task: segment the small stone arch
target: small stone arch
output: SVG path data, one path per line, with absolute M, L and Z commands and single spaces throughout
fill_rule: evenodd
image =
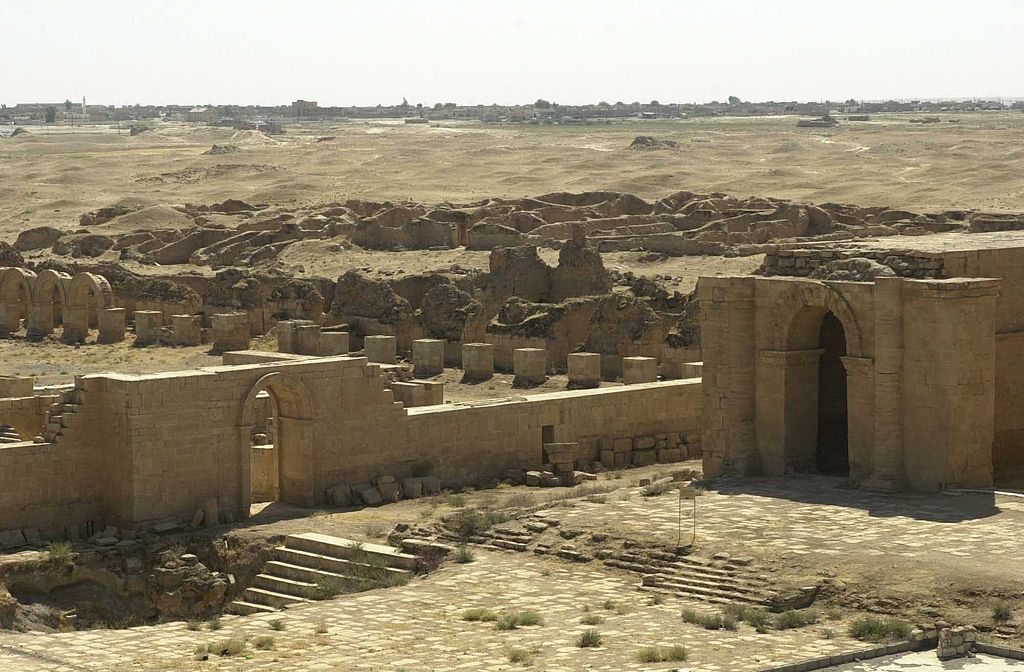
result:
M 39 339 L 52 334 L 56 321 L 55 316 L 59 314 L 63 322 L 63 310 L 67 305 L 67 291 L 72 277 L 67 273 L 46 269 L 39 273 L 32 288 L 32 299 L 28 319 L 28 337 Z
M 863 345 L 860 328 L 852 308 L 847 300 L 834 288 L 824 283 L 810 281 L 801 282 L 778 303 L 774 314 L 778 317 L 772 332 L 784 341 L 775 345 L 778 350 L 800 350 L 816 348 L 818 341 L 818 331 L 825 315 L 831 312 L 841 323 L 845 332 L 848 355 L 858 357 L 863 356 Z
M 247 517 L 252 503 L 250 434 L 254 423 L 255 396 L 264 391 L 269 392 L 275 405 L 276 416 L 274 445 L 278 455 L 278 501 L 299 506 L 311 507 L 316 499 L 314 468 L 315 428 L 313 399 L 300 377 L 280 372 L 272 372 L 263 376 L 252 386 L 242 402 L 238 417 L 239 448 L 241 452 L 242 516 Z
M 35 273 L 26 269 L 10 267 L 0 272 L 0 330 L 4 333 L 13 333 L 19 331 L 22 319 L 28 319 L 31 307 L 32 289 L 37 278 Z
M 79 342 L 84 341 L 90 327 L 97 324 L 99 311 L 114 307 L 113 293 L 109 283 L 103 276 L 83 271 L 72 278 L 67 291 L 67 300 L 64 306 L 64 330 L 63 339 L 67 342 Z

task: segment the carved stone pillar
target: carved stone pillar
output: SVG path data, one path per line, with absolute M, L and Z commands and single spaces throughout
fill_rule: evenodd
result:
M 874 361 L 869 358 L 845 356 L 841 358 L 846 370 L 847 378 L 848 449 L 850 472 L 850 481 L 854 486 L 869 478 L 873 470 L 874 448 L 876 438 L 874 414 L 875 409 L 874 400 Z

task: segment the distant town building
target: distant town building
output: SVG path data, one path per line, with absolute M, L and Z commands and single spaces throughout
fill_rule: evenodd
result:
M 184 119 L 188 122 L 213 122 L 215 119 L 215 111 L 213 108 L 205 107 L 195 107 L 185 112 Z
M 318 103 L 315 101 L 306 101 L 301 99 L 292 102 L 291 107 L 293 116 L 298 118 L 307 117 L 315 117 L 319 115 Z

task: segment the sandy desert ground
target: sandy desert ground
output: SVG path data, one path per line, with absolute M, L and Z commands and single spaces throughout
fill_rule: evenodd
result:
M 913 115 L 877 115 L 867 122 L 845 122 L 835 129 L 797 128 L 793 117 L 621 122 L 588 126 L 519 126 L 453 122 L 414 126 L 390 121 L 290 126 L 283 136 L 173 123 L 153 123 L 154 130 L 134 137 L 116 127 L 30 128 L 30 134 L 0 140 L 0 236 L 10 240 L 23 228 L 42 225 L 75 227 L 80 213 L 125 199 L 172 203 L 212 203 L 229 197 L 278 205 L 316 203 L 349 198 L 435 202 L 536 195 L 553 191 L 618 190 L 653 199 L 681 189 L 779 197 L 806 201 L 882 205 L 925 211 L 959 208 L 1024 211 L 1024 113 L 947 114 L 939 124 L 910 124 Z M 680 151 L 631 151 L 626 147 L 640 133 L 680 143 Z M 222 155 L 203 155 L 214 144 L 234 144 L 240 151 Z

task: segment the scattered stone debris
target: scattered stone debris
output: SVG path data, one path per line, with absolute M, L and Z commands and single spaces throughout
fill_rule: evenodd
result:
M 221 145 L 214 144 L 211 148 L 203 152 L 203 155 L 222 155 L 234 153 L 240 151 L 239 146 L 231 144 Z
M 630 145 L 629 149 L 642 151 L 663 150 L 680 150 L 679 142 L 659 139 L 652 136 L 642 136 L 636 136 Z

